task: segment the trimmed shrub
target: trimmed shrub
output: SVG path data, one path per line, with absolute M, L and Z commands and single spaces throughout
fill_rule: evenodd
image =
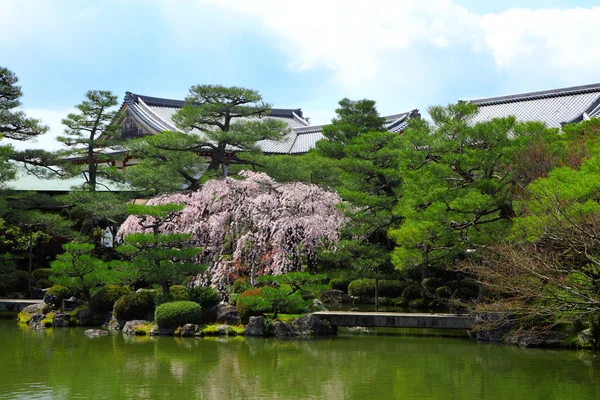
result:
M 97 291 L 91 296 L 89 305 L 91 310 L 95 312 L 101 313 L 105 313 L 110 312 L 113 308 L 116 301 L 123 296 L 127 294 L 131 293 L 129 287 L 110 284 L 101 288 Z
M 17 292 L 22 292 L 27 290 L 28 289 L 29 281 L 29 274 L 27 271 L 19 270 L 15 270 L 12 274 L 16 281 L 14 287 L 14 291 Z M 7 291 L 11 291 L 10 287 Z
M 203 310 L 207 310 L 216 305 L 220 303 L 221 299 L 220 294 L 216 290 L 209 286 L 198 286 L 193 288 L 188 291 L 189 299 L 199 304 Z
M 397 280 L 379 280 L 379 296 L 382 297 L 396 298 L 401 296 L 403 291 L 408 285 L 403 281 Z
M 50 281 L 50 277 L 52 274 L 52 270 L 49 268 L 40 268 L 32 271 L 32 277 L 34 282 L 34 286 L 38 288 L 48 288 L 52 285 Z
M 351 279 L 343 278 L 334 278 L 330 280 L 330 284 L 332 288 L 333 289 L 340 290 L 346 293 L 348 292 L 348 288 L 350 283 L 351 283 Z
M 259 295 L 245 295 L 241 294 L 237 299 L 236 304 L 236 308 L 241 319 L 244 323 L 248 322 L 250 316 L 260 316 L 264 313 L 270 311 L 272 308 L 272 304 L 268 301 Z M 246 291 L 245 293 L 250 291 Z
M 72 290 L 62 285 L 54 285 L 46 291 L 46 295 L 52 295 L 55 299 L 53 303 L 56 307 L 60 307 L 62 303 L 62 300 L 66 299 L 72 296 L 73 294 Z
M 372 279 L 359 279 L 351 282 L 348 286 L 348 293 L 350 296 L 363 297 L 361 296 L 375 297 L 375 281 Z
M 172 296 L 173 300 L 179 301 L 180 300 L 189 300 L 188 294 L 188 290 L 185 286 L 181 285 L 174 285 L 170 287 L 170 292 Z
M 154 300 L 152 292 L 148 291 L 143 291 L 141 292 L 127 294 L 118 299 L 114 304 L 113 313 L 116 318 L 122 320 L 128 320 L 143 319 L 154 310 Z
M 453 292 L 452 291 L 448 286 L 441 286 L 436 289 L 435 290 L 435 294 L 441 298 L 449 298 L 451 297 Z
M 402 297 L 405 303 L 407 303 L 413 300 L 420 299 L 421 297 L 421 289 L 420 285 L 410 285 L 404 289 L 402 293 Z
M 421 283 L 423 287 L 425 287 L 428 291 L 432 292 L 439 287 L 443 285 L 443 283 L 441 279 L 434 277 L 429 277 L 424 279 Z
M 182 326 L 188 323 L 197 324 L 201 322 L 202 314 L 202 310 L 199 304 L 191 301 L 176 301 L 162 304 L 156 308 L 155 315 L 155 320 L 159 326 L 172 329 Z

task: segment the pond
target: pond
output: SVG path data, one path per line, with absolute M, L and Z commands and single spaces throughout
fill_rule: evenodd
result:
M 600 399 L 600 356 L 594 353 L 574 351 L 530 350 L 475 342 L 467 339 L 438 336 L 416 336 L 408 331 L 400 331 L 395 335 L 360 335 L 343 332 L 338 337 L 314 340 L 293 341 L 248 338 L 208 339 L 162 337 L 158 338 L 125 337 L 120 333 L 106 337 L 88 338 L 80 328 L 53 329 L 33 331 L 10 320 L 0 320 L 0 399 L 252 399 L 566 399 Z

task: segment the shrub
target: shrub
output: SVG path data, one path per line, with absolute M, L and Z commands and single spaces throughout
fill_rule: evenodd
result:
M 441 298 L 449 298 L 451 297 L 453 292 L 452 291 L 448 286 L 441 286 L 436 289 L 435 290 L 435 294 Z
M 29 274 L 27 271 L 19 270 L 15 270 L 12 274 L 16 281 L 14 287 L 14 291 L 18 292 L 22 292 L 27 290 L 28 289 L 29 279 Z
M 361 296 L 375 297 L 375 281 L 372 279 L 359 279 L 351 282 L 348 286 L 348 293 L 350 296 L 363 297 Z
M 340 290 L 346 293 L 348 292 L 348 287 L 351 282 L 351 280 L 346 278 L 334 278 L 330 280 L 330 282 L 332 289 Z
M 209 286 L 198 286 L 189 290 L 189 299 L 199 304 L 203 310 L 207 310 L 216 305 L 221 301 L 221 296 L 216 290 Z
M 408 285 L 403 281 L 397 280 L 379 280 L 379 296 L 382 297 L 396 298 L 401 296 L 403 291 Z
M 434 277 L 429 277 L 424 279 L 421 283 L 423 287 L 425 287 L 428 291 L 432 292 L 439 287 L 443 285 L 443 283 L 441 279 Z
M 266 312 L 270 311 L 272 308 L 272 304 L 268 301 L 259 295 L 245 295 L 243 294 L 250 291 L 247 291 L 242 294 L 238 296 L 236 303 L 236 308 L 242 321 L 247 324 L 250 316 L 259 316 Z
M 52 285 L 49 278 L 52 274 L 52 270 L 49 268 L 40 268 L 32 271 L 32 276 L 34 283 L 35 287 L 40 288 L 47 288 Z
M 421 289 L 420 285 L 410 285 L 405 288 L 402 293 L 402 297 L 405 303 L 421 298 Z
M 60 307 L 62 303 L 62 300 L 66 299 L 72 296 L 73 294 L 72 290 L 64 286 L 60 285 L 54 285 L 47 290 L 46 295 L 51 295 L 55 297 L 53 303 L 56 307 Z
M 156 322 L 159 326 L 173 329 L 188 323 L 196 324 L 200 323 L 202 316 L 202 310 L 199 304 L 191 301 L 176 301 L 162 304 L 156 308 L 155 315 Z
M 239 278 L 234 281 L 233 288 L 233 293 L 238 294 L 242 293 L 247 290 L 251 288 L 250 281 L 247 279 L 243 278 Z
M 154 310 L 154 299 L 151 291 L 143 291 L 135 293 L 130 293 L 123 296 L 116 301 L 114 305 L 113 312 L 115 318 L 122 320 L 128 320 L 143 319 Z
M 90 299 L 90 309 L 96 312 L 101 313 L 105 313 L 110 312 L 113 308 L 116 301 L 123 296 L 132 292 L 130 291 L 129 287 L 110 284 L 101 288 L 94 293 L 92 295 Z
M 173 300 L 189 300 L 188 295 L 188 290 L 185 286 L 181 285 L 174 285 L 170 287 L 170 292 L 172 296 Z

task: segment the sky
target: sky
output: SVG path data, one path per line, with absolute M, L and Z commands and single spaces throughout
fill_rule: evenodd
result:
M 382 116 L 417 109 L 424 114 L 429 106 L 471 99 L 600 82 L 600 40 L 596 39 L 596 25 L 600 18 L 600 4 L 596 1 L 546 0 L 542 1 L 420 0 L 287 0 L 0 0 L 0 65 L 16 73 L 23 91 L 22 108 L 31 116 L 41 119 L 51 130 L 35 143 L 17 144 L 17 148 L 57 149 L 59 145 L 53 138 L 64 130 L 60 122 L 83 99 L 86 91 L 94 89 L 110 90 L 122 100 L 126 91 L 156 97 L 184 99 L 191 85 L 216 84 L 251 88 L 259 91 L 265 101 L 277 108 L 301 108 L 313 124 L 329 123 L 340 99 L 374 99 Z

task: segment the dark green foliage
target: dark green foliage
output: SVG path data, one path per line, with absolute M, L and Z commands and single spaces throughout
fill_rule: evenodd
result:
M 219 293 L 213 288 L 208 286 L 198 286 L 188 290 L 189 299 L 199 304 L 203 310 L 207 310 L 216 305 L 221 301 L 221 297 Z
M 66 299 L 70 297 L 74 294 L 73 290 L 69 288 L 62 285 L 54 285 L 46 291 L 46 295 L 51 295 L 55 297 L 55 300 L 53 304 L 57 307 L 61 307 L 62 300 Z
M 233 288 L 233 293 L 238 294 L 239 294 L 251 288 L 251 285 L 249 279 L 245 278 L 239 278 L 234 281 Z
M 17 291 L 21 292 L 26 290 L 28 286 L 29 275 L 27 271 L 19 270 L 15 270 L 13 274 L 14 279 L 15 277 L 14 284 L 13 290 Z
M 52 272 L 50 268 L 39 268 L 32 272 L 33 283 L 35 287 L 42 289 L 43 288 L 49 288 L 51 285 L 50 279 Z
M 359 279 L 351 282 L 348 288 L 348 294 L 352 296 L 361 297 L 375 297 L 375 279 Z M 395 298 L 400 297 L 407 286 L 405 282 L 398 280 L 379 280 L 379 292 L 378 290 L 379 297 L 384 297 Z
M 202 309 L 199 304 L 191 301 L 175 301 L 171 302 L 165 303 L 157 307 L 155 313 L 155 320 L 160 327 L 170 328 L 173 329 L 188 323 L 197 324 L 201 322 L 202 314 Z
M 334 278 L 330 280 L 330 284 L 332 288 L 333 289 L 340 290 L 347 293 L 348 291 L 348 287 L 352 280 L 348 278 Z
M 420 299 L 422 295 L 421 292 L 421 287 L 418 285 L 413 285 L 415 284 L 408 286 L 403 290 L 402 294 L 402 298 L 405 303 L 407 303 L 413 300 Z
M 443 299 L 447 299 L 451 297 L 453 293 L 452 289 L 451 289 L 447 286 L 441 286 L 435 289 L 435 295 Z
M 173 300 L 192 300 L 188 298 L 188 290 L 185 286 L 181 285 L 174 285 L 170 287 L 170 292 L 173 298 Z
M 439 287 L 442 286 L 443 283 L 441 279 L 434 277 L 429 277 L 424 279 L 421 283 L 423 287 L 430 291 L 433 291 Z
M 356 297 L 371 297 L 375 296 L 375 279 L 364 279 L 358 279 L 351 282 L 348 286 L 348 295 Z
M 116 318 L 122 320 L 144 319 L 154 310 L 154 297 L 152 292 L 148 291 L 141 291 L 139 292 L 126 294 L 117 300 L 114 305 L 113 313 Z
M 245 295 L 243 294 L 237 297 L 236 304 L 236 308 L 243 323 L 247 323 L 250 316 L 259 316 L 264 314 L 272 309 L 272 304 L 260 295 Z
M 123 296 L 131 293 L 129 287 L 110 284 L 102 287 L 94 293 L 91 296 L 89 305 L 91 310 L 98 313 L 106 313 L 112 311 L 116 301 Z

